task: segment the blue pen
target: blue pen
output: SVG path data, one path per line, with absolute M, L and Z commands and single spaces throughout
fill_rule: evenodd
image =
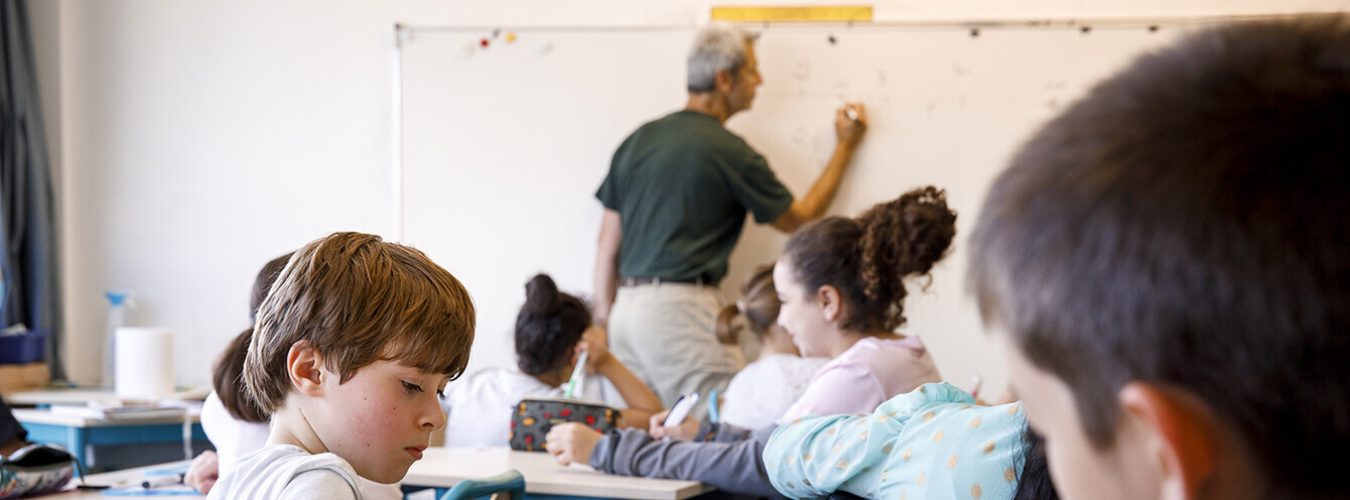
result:
M 718 397 L 719 393 L 718 389 L 712 389 L 709 394 L 709 398 L 707 404 L 709 421 L 712 423 L 716 423 L 720 422 L 718 403 Z

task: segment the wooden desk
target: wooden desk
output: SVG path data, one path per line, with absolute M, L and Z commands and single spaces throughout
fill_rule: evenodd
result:
M 183 416 L 174 416 L 112 420 L 53 414 L 50 410 L 13 409 L 14 416 L 29 433 L 28 441 L 63 444 L 88 470 L 92 465 L 88 460 L 90 447 L 98 445 L 127 445 L 157 443 L 177 443 L 183 440 Z M 190 414 L 192 425 L 192 439 L 194 443 L 209 442 L 200 424 L 200 411 L 195 411 Z
M 513 451 L 508 448 L 446 448 L 434 447 L 426 450 L 422 459 L 414 463 L 401 483 L 406 486 L 424 486 L 448 488 L 462 480 L 488 477 L 513 469 L 520 471 L 525 479 L 527 492 L 531 497 L 549 495 L 579 497 L 682 500 L 714 490 L 700 482 L 607 475 L 585 466 L 577 465 L 566 467 L 558 465 L 553 457 L 546 453 Z
M 121 487 L 132 486 L 144 480 L 149 472 L 160 471 L 168 469 L 186 469 L 190 462 L 186 461 L 175 462 L 91 475 L 85 477 L 85 482 L 92 485 L 107 485 L 115 487 Z M 39 497 L 43 498 L 58 498 L 62 500 L 119 498 L 103 496 L 102 490 L 84 490 L 72 489 L 65 492 Z M 168 498 L 181 499 L 202 499 L 206 496 L 184 495 L 176 495 Z M 72 480 L 72 488 L 80 483 L 78 477 Z

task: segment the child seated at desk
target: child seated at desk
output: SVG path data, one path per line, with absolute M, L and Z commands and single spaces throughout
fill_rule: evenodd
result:
M 1034 133 L 991 186 L 971 241 L 970 279 L 981 313 L 1008 359 L 1010 379 L 1033 426 L 1045 433 L 1049 462 L 1061 494 L 1070 499 L 1326 499 L 1350 497 L 1345 476 L 1350 439 L 1350 173 L 1350 17 L 1339 15 L 1235 24 L 1194 34 L 1176 45 L 1141 57 Z
M 727 306 L 718 316 L 717 334 L 725 342 L 739 334 L 733 324 L 735 317 L 742 316 L 763 347 L 759 358 L 746 366 L 733 377 L 721 399 L 719 414 L 722 422 L 742 429 L 756 429 L 775 423 L 798 400 L 813 377 L 828 360 L 822 357 L 802 357 L 791 337 L 777 322 L 780 306 L 773 280 L 773 264 L 757 270 L 742 288 L 742 296 L 735 304 Z
M 214 365 L 212 381 L 213 390 L 204 403 L 201 418 L 203 430 L 217 451 L 205 451 L 193 460 L 184 478 L 184 483 L 207 495 L 219 476 L 227 473 L 239 458 L 262 448 L 266 443 L 269 433 L 269 417 L 249 397 L 243 387 L 241 377 L 253 330 L 251 326 L 231 340 Z M 250 325 L 255 322 L 258 310 L 273 284 L 293 253 L 287 253 L 266 263 L 256 276 L 250 295 L 249 310 Z M 396 500 L 404 497 L 397 484 L 382 484 L 357 477 L 368 498 L 379 500 Z
M 893 333 L 904 321 L 905 278 L 925 276 L 946 253 L 954 237 L 956 214 L 948 208 L 944 192 L 932 186 L 911 191 L 894 200 L 875 206 L 858 218 L 828 217 L 805 226 L 790 237 L 773 270 L 774 286 L 782 306 L 777 320 L 791 336 L 803 355 L 831 357 L 780 421 L 808 416 L 869 412 L 893 396 L 908 392 L 922 384 L 941 381 L 938 371 L 919 338 Z M 686 423 L 672 427 L 653 425 L 650 434 L 637 430 L 616 430 L 604 436 L 584 426 L 569 424 L 553 426 L 547 438 L 547 448 L 562 464 L 585 463 L 605 473 L 700 481 L 728 493 L 758 496 L 778 496 L 766 474 L 761 450 L 776 426 L 749 431 L 715 423 L 699 432 L 697 422 L 687 418 Z M 657 439 L 667 436 L 686 439 L 697 436 L 702 442 Z
M 272 420 L 267 446 L 243 458 L 213 486 L 208 498 L 366 499 L 357 477 L 388 484 L 400 481 L 446 421 L 437 396 L 466 366 L 474 328 L 474 309 L 467 291 L 456 279 L 417 250 L 359 233 L 336 233 L 306 245 L 291 258 L 261 306 L 243 369 L 243 382 L 251 398 Z
M 446 446 L 507 446 L 509 439 L 509 426 L 513 410 L 522 399 L 533 397 L 559 397 L 573 372 L 580 353 L 587 352 L 587 367 L 612 383 L 624 400 L 626 408 L 621 409 L 621 426 L 644 428 L 652 414 L 663 411 L 658 396 L 607 350 L 603 330 L 591 324 L 591 314 L 585 304 L 574 296 L 560 292 L 552 278 L 539 273 L 526 284 L 526 301 L 517 315 L 514 338 L 518 369 L 492 368 L 479 371 L 453 384 L 446 399 L 447 422 Z M 595 392 L 580 394 L 581 399 L 599 399 Z M 588 383 L 587 388 L 597 388 L 600 384 Z

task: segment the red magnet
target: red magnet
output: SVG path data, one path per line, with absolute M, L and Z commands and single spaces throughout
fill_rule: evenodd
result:
M 489 39 L 487 38 L 482 38 L 480 41 L 480 46 L 483 48 L 488 48 L 489 44 Z

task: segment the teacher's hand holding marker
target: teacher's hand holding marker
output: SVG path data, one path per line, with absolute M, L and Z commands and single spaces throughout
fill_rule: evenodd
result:
M 851 148 L 856 147 L 861 140 L 866 130 L 868 123 L 864 106 L 855 102 L 849 102 L 837 109 L 835 123 L 836 135 L 840 145 Z

